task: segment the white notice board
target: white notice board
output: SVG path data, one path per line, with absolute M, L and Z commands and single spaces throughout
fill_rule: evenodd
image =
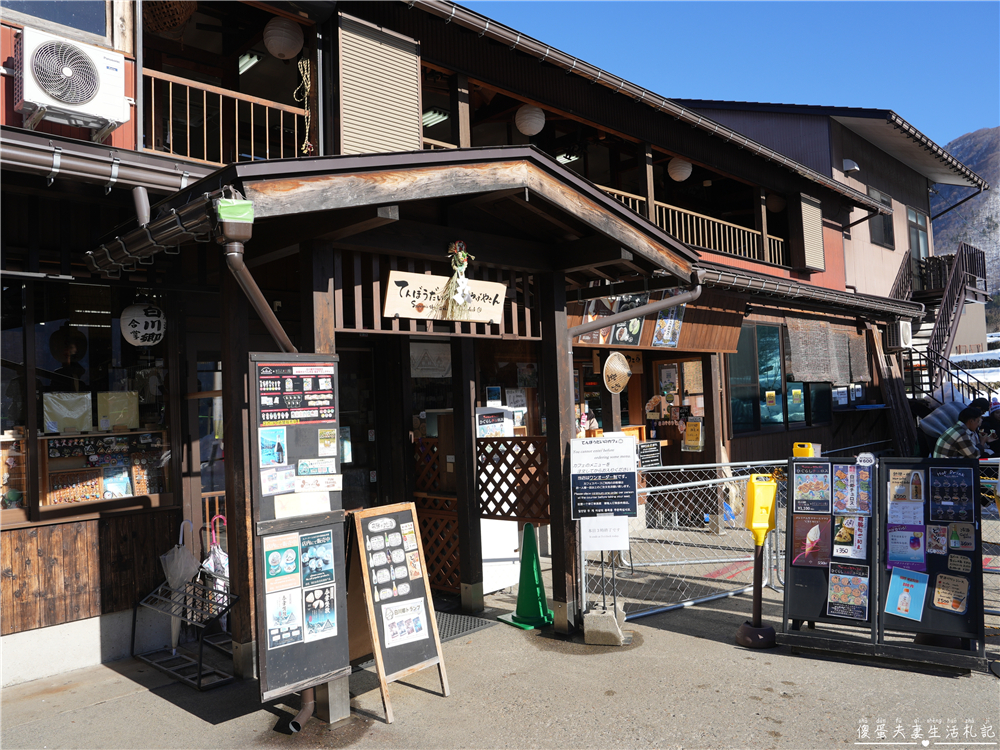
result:
M 619 433 L 596 438 L 580 438 L 571 440 L 570 468 L 572 495 L 572 519 L 604 515 L 636 517 L 637 511 L 636 441 L 634 436 Z

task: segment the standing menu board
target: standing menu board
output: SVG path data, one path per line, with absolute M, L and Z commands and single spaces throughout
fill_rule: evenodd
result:
M 798 631 L 803 622 L 823 622 L 866 629 L 870 643 L 875 641 L 874 593 L 875 567 L 877 543 L 873 531 L 873 512 L 877 474 L 874 459 L 807 459 L 791 459 L 788 469 L 788 499 L 786 512 L 784 618 L 791 621 L 791 631 Z
M 254 525 L 255 592 L 259 681 L 261 702 L 350 675 L 347 630 L 345 558 L 338 441 L 338 359 L 335 355 L 250 353 L 250 486 Z
M 880 630 L 921 634 L 923 641 L 932 641 L 934 636 L 948 636 L 979 644 L 977 653 L 967 646 L 964 653 L 984 658 L 983 559 L 978 461 L 971 459 L 882 459 L 884 475 L 879 494 L 880 526 L 886 541 L 880 554 L 880 606 L 883 614 Z
M 374 654 L 387 721 L 392 724 L 393 716 L 387 684 L 429 667 L 437 665 L 444 697 L 450 695 L 420 536 L 414 503 L 400 503 L 352 512 L 354 524 L 351 546 L 351 610 L 353 615 L 363 605 L 367 612 L 367 638 L 363 637 L 363 628 L 351 629 L 351 662 L 359 662 Z

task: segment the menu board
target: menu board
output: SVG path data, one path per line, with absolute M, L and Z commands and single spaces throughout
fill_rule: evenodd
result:
M 344 541 L 338 442 L 337 388 L 338 362 L 335 355 L 252 353 L 250 357 L 251 400 L 249 485 L 253 510 L 257 651 L 261 701 L 266 701 L 350 675 L 347 629 Z
M 351 595 L 352 607 L 359 605 L 355 585 L 359 582 L 363 600 L 368 612 L 367 622 L 368 638 L 359 644 L 359 633 L 351 632 L 352 661 L 374 654 L 388 722 L 392 722 L 392 711 L 386 684 L 431 666 L 438 666 L 444 696 L 449 692 L 415 507 L 411 502 L 352 512 L 355 536 L 352 545 Z

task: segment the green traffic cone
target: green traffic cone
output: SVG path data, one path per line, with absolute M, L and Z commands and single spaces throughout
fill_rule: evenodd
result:
M 527 523 L 524 528 L 522 547 L 521 565 L 517 605 L 515 613 L 499 616 L 499 620 L 516 627 L 527 630 L 538 628 L 552 624 L 554 619 L 553 611 L 548 608 L 537 548 L 537 541 L 535 529 L 531 523 Z

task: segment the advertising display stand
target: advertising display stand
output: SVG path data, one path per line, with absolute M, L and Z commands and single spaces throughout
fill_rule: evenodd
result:
M 450 694 L 420 535 L 415 505 L 411 503 L 399 503 L 370 509 L 352 511 L 350 515 L 354 522 L 349 528 L 350 565 L 349 570 L 350 663 L 358 664 L 374 657 L 387 723 L 394 722 L 387 684 L 437 665 L 443 696 Z
M 789 461 L 785 537 L 785 581 L 782 632 L 777 635 L 778 644 L 862 654 L 873 654 L 877 638 L 874 588 L 876 576 L 877 544 L 873 521 L 877 482 L 877 469 L 873 460 L 860 463 L 854 459 L 795 458 Z M 835 628 L 818 628 L 817 623 L 839 626 Z
M 986 670 L 978 461 L 963 459 L 879 459 L 849 459 L 794 459 L 789 462 L 784 605 L 782 630 L 777 641 L 799 649 L 814 649 L 980 671 Z
M 881 459 L 882 480 L 879 493 L 880 530 L 886 542 L 881 545 L 879 571 L 880 612 L 879 641 L 886 656 L 958 668 L 987 671 L 983 602 L 982 535 L 978 460 L 970 459 Z M 917 491 L 921 495 L 919 517 L 910 519 L 896 507 L 918 501 L 903 499 Z
M 325 354 L 250 353 L 250 367 L 251 491 L 254 528 L 254 584 L 260 700 L 265 702 L 281 696 L 319 686 L 320 717 L 332 721 L 344 716 L 324 716 L 323 696 L 334 681 L 347 680 L 350 674 L 346 609 L 344 536 L 338 432 L 338 356 Z M 348 695 L 342 688 L 335 695 Z

